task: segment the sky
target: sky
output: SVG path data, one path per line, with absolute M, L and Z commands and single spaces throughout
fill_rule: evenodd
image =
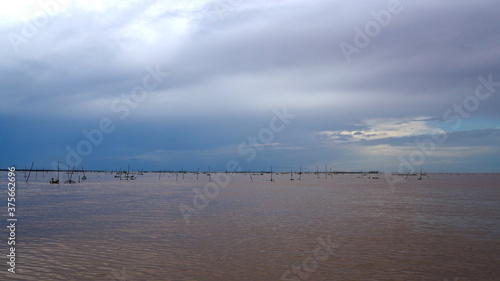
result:
M 500 3 L 494 0 L 416 1 L 255 0 L 197 1 L 96 1 L 43 0 L 39 1 L 10 1 L 0 5 L 0 166 L 29 167 L 35 161 L 35 168 L 71 167 L 114 170 L 121 169 L 148 170 L 267 170 L 288 171 L 292 169 L 345 171 L 374 170 L 385 172 L 500 172 Z

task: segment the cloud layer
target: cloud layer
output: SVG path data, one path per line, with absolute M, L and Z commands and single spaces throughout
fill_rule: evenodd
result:
M 2 4 L 0 74 L 1 159 L 4 166 L 14 164 L 23 166 L 34 161 L 41 168 L 58 160 L 99 169 L 116 169 L 131 163 L 138 169 L 195 169 L 210 166 L 223 171 L 229 161 L 236 160 L 245 169 L 266 169 L 270 166 L 286 169 L 302 166 L 312 170 L 318 165 L 337 169 L 398 171 L 402 159 L 410 159 L 412 152 L 421 151 L 415 141 L 442 135 L 447 136 L 415 169 L 434 171 L 477 171 L 490 172 L 500 166 L 498 140 L 500 95 L 500 23 L 497 19 L 500 5 L 494 1 L 369 1 L 230 1 L 55 1 L 26 1 L 21 4 Z M 110 120 L 115 129 L 96 144 L 89 141 L 83 132 L 98 129 L 102 119 Z M 276 116 L 275 110 L 285 110 L 296 116 L 280 130 L 272 130 L 270 123 Z M 92 143 L 91 154 L 81 155 L 81 161 L 66 161 L 70 149 L 77 150 L 83 140 Z M 151 80 L 151 69 L 167 74 L 159 80 Z M 343 47 L 347 44 L 358 50 L 347 56 Z M 255 157 L 248 161 L 251 149 L 256 151 Z

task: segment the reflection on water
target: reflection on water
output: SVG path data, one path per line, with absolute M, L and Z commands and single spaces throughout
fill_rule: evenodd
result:
M 109 174 L 89 173 L 87 182 L 71 185 L 49 185 L 39 174 L 38 181 L 27 184 L 18 183 L 18 234 L 16 275 L 8 274 L 6 265 L 0 275 L 1 280 L 282 280 L 283 273 L 290 270 L 289 280 L 500 280 L 500 204 L 499 175 L 433 175 L 418 182 L 415 177 L 391 190 L 384 179 L 359 178 L 355 175 L 335 175 L 332 180 L 304 174 L 301 181 L 289 181 L 289 175 L 276 176 L 276 182 L 266 181 L 268 176 L 254 175 L 251 183 L 248 175 L 230 175 L 230 184 L 203 209 L 191 216 L 189 226 L 179 211 L 179 204 L 192 205 L 194 186 L 203 189 L 209 178 L 187 174 L 185 179 L 165 175 L 159 180 L 158 174 L 148 173 L 133 181 L 118 180 Z M 324 260 L 314 259 L 319 238 L 329 237 L 338 247 Z M 6 179 L 2 173 L 1 184 L 6 188 Z M 6 202 L 6 194 L 2 193 L 2 202 Z

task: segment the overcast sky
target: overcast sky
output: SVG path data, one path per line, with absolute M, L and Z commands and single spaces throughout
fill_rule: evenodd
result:
M 451 172 L 500 172 L 500 3 L 494 0 L 420 1 L 233 0 L 229 1 L 53 1 L 10 1 L 0 7 L 0 166 L 29 166 L 33 160 L 36 168 L 52 168 L 54 163 L 91 169 L 125 169 L 129 163 L 135 170 L 205 170 L 209 167 L 223 172 L 229 162 L 244 170 L 267 170 L 272 165 L 276 170 L 309 169 L 358 170 Z

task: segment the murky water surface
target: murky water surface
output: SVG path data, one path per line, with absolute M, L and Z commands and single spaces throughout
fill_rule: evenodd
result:
M 18 173 L 16 275 L 8 273 L 5 255 L 0 280 L 286 280 L 500 280 L 500 175 L 455 175 L 431 174 L 421 180 L 411 176 L 405 181 L 391 188 L 383 176 L 378 179 L 353 175 L 318 176 L 311 174 L 302 176 L 301 180 L 290 181 L 290 175 L 275 175 L 276 182 L 269 182 L 269 175 L 248 175 L 229 175 L 227 188 L 214 189 L 216 174 L 212 175 L 210 187 L 204 190 L 209 178 L 203 174 L 178 175 L 150 173 L 139 176 L 135 181 L 118 180 L 110 174 L 90 173 L 87 181 L 71 185 L 51 185 L 47 183 L 53 175 L 31 174 L 30 184 L 24 184 L 24 173 Z M 7 176 L 2 172 L 0 180 L 3 190 L 1 200 L 6 204 Z M 2 248 L 2 255 L 7 253 L 7 231 L 3 230 Z M 6 206 L 2 213 L 5 222 Z M 183 217 L 179 205 L 186 213 Z M 192 192 L 195 187 L 200 193 Z M 209 197 L 200 196 L 205 192 Z

